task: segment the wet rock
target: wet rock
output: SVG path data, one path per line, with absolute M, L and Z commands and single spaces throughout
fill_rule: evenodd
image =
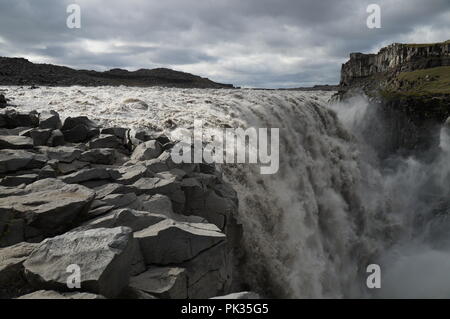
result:
M 139 140 L 134 142 L 135 145 L 152 140 L 156 140 L 157 141 L 162 145 L 163 145 L 170 142 L 170 140 L 164 133 L 145 130 L 132 130 L 131 132 L 130 130 L 131 139 L 137 140 Z
M 133 239 L 131 229 L 123 227 L 108 229 L 94 229 L 85 231 L 71 232 L 52 238 L 44 240 L 24 263 L 26 276 L 32 285 L 40 289 L 54 289 L 60 291 L 68 291 L 67 282 L 68 275 L 67 266 L 75 264 L 80 267 L 81 281 L 81 290 L 113 298 L 119 295 L 129 282 L 133 249 L 132 243 Z
M 215 225 L 208 224 L 181 223 L 168 219 L 157 224 L 144 229 L 135 233 L 135 236 L 139 241 L 144 259 L 147 265 L 153 264 L 164 265 L 182 263 L 192 259 L 202 252 L 222 242 L 226 241 L 225 235 L 221 233 Z
M 61 129 L 62 125 L 60 118 L 58 113 L 54 111 L 44 111 L 39 114 L 39 127 L 42 129 L 49 129 L 54 130 Z
M 96 123 L 95 123 L 84 116 L 80 116 L 78 117 L 68 117 L 64 122 L 64 124 L 61 129 L 64 135 L 66 141 L 74 143 L 84 142 L 94 137 L 99 135 L 99 129 Z
M 69 129 L 63 130 L 62 131 L 65 141 L 73 143 L 78 143 L 86 141 L 89 137 L 90 133 L 89 129 L 86 126 L 82 125 L 77 125 L 74 127 Z
M 125 142 L 127 137 L 127 133 L 129 130 L 130 129 L 119 127 L 111 127 L 109 128 L 105 128 L 101 130 L 101 134 L 105 134 L 112 135 L 116 136 L 121 141 L 124 143 Z
M 4 95 L 2 94 L 0 94 L 0 108 L 5 108 L 7 105 L 7 101 Z
M 23 127 L 37 127 L 39 122 L 38 117 L 38 113 L 34 111 L 28 113 L 18 112 L 15 110 L 8 110 L 3 113 L 3 118 L 6 123 L 5 123 L 4 127 L 12 129 L 12 128 Z
M 131 277 L 129 286 L 154 296 L 166 299 L 184 299 L 188 298 L 187 283 L 187 279 L 185 269 L 174 267 L 154 267 L 137 276 Z
M 131 157 L 132 160 L 143 161 L 158 158 L 162 153 L 162 147 L 160 143 L 154 140 L 149 141 L 145 142 L 137 146 L 133 153 Z
M 0 149 L 32 149 L 33 147 L 33 141 L 32 139 L 28 137 L 20 136 L 7 135 L 5 136 L 0 136 Z

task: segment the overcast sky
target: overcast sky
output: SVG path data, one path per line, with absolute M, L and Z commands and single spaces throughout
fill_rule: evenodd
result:
M 167 67 L 204 76 L 216 81 L 251 87 L 286 87 L 305 86 L 338 82 L 341 63 L 346 62 L 349 52 L 374 52 L 384 45 L 394 42 L 436 42 L 450 39 L 450 0 L 219 0 L 0 0 L 0 56 L 23 56 L 37 63 L 52 63 L 87 69 L 103 70 L 117 67 L 132 70 L 143 68 Z M 367 5 L 375 2 L 381 6 L 382 29 L 370 29 L 366 27 Z M 67 16 L 66 9 L 71 2 L 81 5 L 81 29 L 69 29 L 66 25 Z

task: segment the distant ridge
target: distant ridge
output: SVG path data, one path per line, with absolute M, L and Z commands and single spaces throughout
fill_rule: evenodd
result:
M 87 86 L 117 86 L 121 85 L 130 86 L 140 86 L 145 87 L 158 86 L 184 88 L 233 88 L 233 84 L 225 84 L 214 82 L 206 78 L 186 73 L 165 68 L 149 69 L 142 69 L 135 71 L 129 71 L 121 69 L 113 69 L 108 71 L 102 72 L 87 70 L 76 70 L 71 68 L 49 64 L 35 64 L 23 58 L 16 58 L 0 57 L 0 85 L 37 85 L 60 86 L 70 86 L 74 85 Z

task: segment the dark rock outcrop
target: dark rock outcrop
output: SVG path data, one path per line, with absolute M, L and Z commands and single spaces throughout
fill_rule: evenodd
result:
M 117 86 L 123 85 L 132 86 L 141 86 L 145 87 L 156 86 L 188 88 L 233 88 L 232 84 L 223 84 L 211 81 L 211 80 L 187 73 L 172 70 L 164 68 L 150 69 L 142 69 L 132 72 L 126 70 L 114 69 L 105 72 L 101 72 L 82 70 L 76 70 L 66 67 L 47 64 L 35 64 L 23 58 L 14 58 L 0 57 L 0 85 L 37 85 L 60 86 L 82 85 L 83 86 L 106 86 L 104 85 Z

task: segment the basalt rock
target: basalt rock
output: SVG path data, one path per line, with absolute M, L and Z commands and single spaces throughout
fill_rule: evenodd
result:
M 76 264 L 80 270 L 81 279 L 80 286 L 81 291 L 90 292 L 112 298 L 118 296 L 128 283 L 131 269 L 132 247 L 133 237 L 130 229 L 123 227 L 108 229 L 95 229 L 77 232 L 71 232 L 52 238 L 44 240 L 33 252 L 24 263 L 26 277 L 33 286 L 42 289 L 62 291 L 69 291 L 67 285 L 68 275 L 67 266 Z
M 8 298 L 35 299 L 45 298 L 58 299 L 125 298 L 207 298 L 229 293 L 233 276 L 232 268 L 234 243 L 241 238 L 234 218 L 237 207 L 237 194 L 224 183 L 212 165 L 177 164 L 172 161 L 170 150 L 172 142 L 164 134 L 147 131 L 134 137 L 136 144 L 130 143 L 131 130 L 115 127 L 103 129 L 85 117 L 67 118 L 62 126 L 57 112 L 25 113 L 7 111 L 0 114 L 0 145 L 10 149 L 0 149 L 0 247 L 20 252 L 27 247 L 33 247 L 33 253 L 20 255 L 17 259 L 8 257 L 8 268 L 2 268 L 2 249 L 0 249 L 0 294 Z M 67 288 L 66 281 L 68 276 L 67 265 L 76 264 L 81 267 L 81 289 L 74 291 Z M 2 290 L 1 281 L 5 273 L 11 274 L 18 286 L 9 283 L 8 290 Z

